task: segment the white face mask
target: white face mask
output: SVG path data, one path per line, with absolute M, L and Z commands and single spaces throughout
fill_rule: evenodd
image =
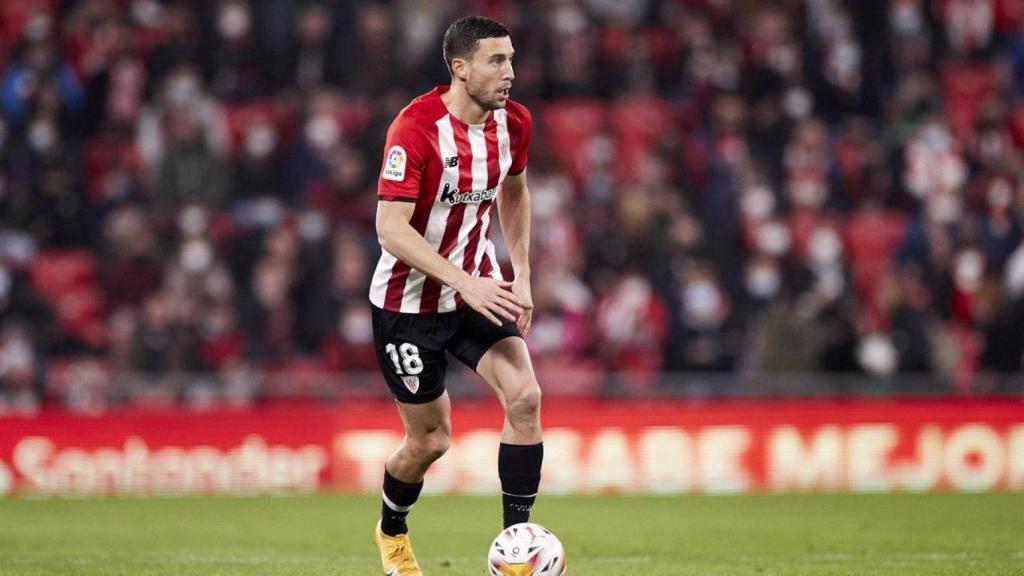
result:
M 862 368 L 870 374 L 877 376 L 886 376 L 894 374 L 898 367 L 898 359 L 897 352 L 889 336 L 882 334 L 871 334 L 861 340 L 857 349 L 857 358 Z
M 959 219 L 961 212 L 960 198 L 954 194 L 942 193 L 927 198 L 925 202 L 925 207 L 927 215 L 935 222 L 947 224 L 955 222 Z
M 316 148 L 320 150 L 326 150 L 334 146 L 339 142 L 341 135 L 339 127 L 332 117 L 326 114 L 318 114 L 310 119 L 306 124 L 304 133 L 308 141 Z
M 372 321 L 368 311 L 361 309 L 349 309 L 339 320 L 339 332 L 346 341 L 353 343 L 365 344 L 372 340 Z
M 202 273 L 209 269 L 213 262 L 214 257 L 212 248 L 207 241 L 197 239 L 188 241 L 181 249 L 180 258 L 180 263 L 182 267 L 186 272 L 194 274 Z
M 190 73 L 177 75 L 169 81 L 166 91 L 167 99 L 172 105 L 185 105 L 193 102 L 198 98 L 199 92 L 199 83 L 197 78 Z
M 36 242 L 31 235 L 18 231 L 7 231 L 0 234 L 0 259 L 16 267 L 26 267 L 30 265 L 34 259 L 38 251 Z
M 777 294 L 781 286 L 781 275 L 777 265 L 765 263 L 758 263 L 749 267 L 745 276 L 745 287 L 748 294 L 757 299 L 766 300 Z
M 131 6 L 132 15 L 135 22 L 147 26 L 155 26 L 160 24 L 163 16 L 163 7 L 155 0 L 134 0 Z
M 244 143 L 244 147 L 247 154 L 252 157 L 260 159 L 268 156 L 275 150 L 277 142 L 277 135 L 273 128 L 264 124 L 260 124 L 252 127 L 246 131 Z
M 51 122 L 47 120 L 37 120 L 32 123 L 28 129 L 28 141 L 31 148 L 37 152 L 44 152 L 51 149 L 57 141 L 58 134 L 55 128 Z
M 989 185 L 987 192 L 987 199 L 990 207 L 1002 209 L 1008 208 L 1011 204 L 1013 199 L 1013 190 L 1011 185 L 1006 179 L 998 178 Z
M 1004 282 L 1007 290 L 1007 294 L 1010 299 L 1015 299 L 1024 296 L 1024 241 L 1014 252 L 1006 263 L 1004 275 Z
M 794 179 L 790 184 L 790 195 L 796 205 L 807 207 L 820 207 L 824 202 L 826 194 L 825 183 L 819 179 L 814 177 L 803 177 L 805 178 Z
M 746 189 L 741 197 L 740 206 L 744 215 L 755 220 L 759 220 L 767 218 L 774 214 L 776 203 L 774 195 L 768 187 L 761 185 L 754 185 Z
M 312 243 L 320 241 L 326 236 L 329 231 L 330 224 L 327 218 L 322 212 L 314 210 L 309 210 L 302 213 L 299 222 L 298 231 L 299 235 L 304 241 Z
M 209 215 L 206 209 L 200 206 L 195 205 L 191 205 L 184 208 L 180 213 L 178 219 L 179 230 L 186 236 L 192 237 L 200 235 L 207 229 L 209 222 Z
M 787 116 L 794 120 L 800 120 L 809 117 L 813 110 L 813 100 L 808 90 L 799 86 L 788 89 L 783 98 L 783 108 Z
M 220 13 L 218 23 L 218 29 L 221 35 L 227 39 L 232 40 L 236 40 L 242 38 L 249 32 L 251 25 L 251 17 L 247 9 L 242 6 L 236 4 L 232 4 L 225 7 Z
M 892 28 L 898 32 L 907 35 L 915 34 L 919 32 L 922 26 L 922 21 L 921 14 L 911 2 L 900 2 L 891 8 L 890 19 Z
M 23 30 L 23 34 L 26 40 L 32 41 L 41 40 L 50 35 L 52 28 L 52 22 L 50 17 L 43 12 L 39 11 L 29 18 L 25 24 Z
M 973 293 L 980 289 L 983 279 L 985 264 L 984 256 L 977 250 L 963 250 L 955 258 L 953 273 L 955 286 L 960 290 L 969 293 Z
M 33 350 L 30 344 L 24 336 L 19 334 L 12 337 L 6 338 L 0 350 L 0 369 L 7 371 L 19 371 L 30 370 L 34 362 L 34 357 Z
M 812 262 L 817 265 L 825 266 L 836 262 L 842 254 L 842 242 L 837 232 L 830 228 L 819 228 L 812 235 L 809 241 L 809 252 Z
M 773 256 L 780 256 L 788 252 L 791 245 L 791 236 L 788 227 L 784 224 L 780 222 L 770 222 L 764 224 L 758 229 L 756 241 L 759 248 L 766 253 Z
M 706 325 L 714 323 L 717 319 L 717 313 L 721 304 L 721 296 L 713 283 L 707 280 L 696 280 L 686 286 L 683 297 L 683 304 L 687 315 L 699 325 Z

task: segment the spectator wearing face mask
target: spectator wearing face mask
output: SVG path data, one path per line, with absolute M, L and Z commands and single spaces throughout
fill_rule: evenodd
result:
M 597 334 L 597 346 L 600 356 L 611 374 L 627 380 L 634 386 L 649 389 L 663 366 L 663 351 L 667 332 L 666 307 L 664 301 L 653 289 L 646 279 L 635 273 L 625 273 L 614 279 L 607 289 L 599 296 L 595 310 Z
M 41 381 L 39 371 L 37 352 L 25 327 L 15 323 L 0 324 L 0 414 L 31 414 L 39 409 L 41 402 Z
M 20 125 L 28 121 L 32 111 L 32 105 L 43 86 L 52 85 L 61 109 L 71 113 L 78 113 L 84 108 L 85 102 L 84 94 L 79 80 L 67 62 L 62 59 L 55 40 L 45 34 L 40 37 L 30 39 L 22 48 L 20 57 L 9 67 L 0 87 L 0 102 L 5 115 L 13 124 Z
M 328 91 L 319 91 L 310 95 L 307 101 L 307 109 L 298 142 L 294 145 L 289 168 L 289 189 L 300 198 L 306 197 L 316 186 L 327 187 L 329 179 L 332 161 L 344 146 L 342 129 L 338 116 L 338 104 L 336 95 Z
M 44 361 L 54 339 L 55 318 L 53 309 L 35 293 L 27 276 L 0 264 L 0 325 L 18 326 L 18 342 L 28 338 L 33 355 L 39 355 L 40 361 Z
M 334 33 L 334 14 L 329 3 L 314 2 L 300 9 L 296 15 L 292 44 L 286 52 L 277 58 L 278 63 L 274 75 L 278 87 L 288 90 L 297 89 L 305 93 L 322 87 L 337 86 L 340 80 L 339 67 L 344 59 L 340 58 Z
M 229 167 L 223 157 L 210 148 L 204 136 L 204 127 L 196 110 L 188 106 L 170 108 L 167 117 L 167 146 L 156 175 L 155 201 L 158 205 L 165 208 L 181 207 L 190 202 L 215 208 L 225 205 L 230 191 L 230 176 Z
M 689 371 L 731 370 L 735 365 L 740 342 L 736 341 L 735 327 L 731 321 L 734 305 L 712 268 L 705 262 L 699 261 L 681 262 L 676 265 L 678 280 L 675 316 L 677 324 L 671 338 L 665 344 L 669 344 L 667 360 L 671 369 Z
M 233 190 L 231 196 L 232 202 L 249 202 L 267 198 L 283 200 L 285 191 L 284 164 L 281 155 L 278 131 L 272 122 L 265 120 L 258 120 L 246 126 L 243 136 L 241 152 L 234 165 Z
M 205 152 L 217 157 L 224 157 L 228 143 L 226 124 L 222 107 L 219 101 L 211 96 L 204 86 L 198 70 L 195 66 L 186 64 L 176 67 L 165 76 L 155 96 L 143 110 L 139 118 L 136 144 L 142 166 L 152 181 L 172 140 L 179 142 L 188 141 L 193 144 L 202 143 Z M 178 120 L 185 122 L 176 134 L 172 134 Z
M 212 36 L 207 57 L 202 60 L 207 66 L 206 72 L 211 92 L 225 102 L 248 100 L 265 93 L 268 86 L 261 46 L 254 32 L 254 15 L 248 0 L 222 0 L 218 5 L 215 20 L 215 34 Z

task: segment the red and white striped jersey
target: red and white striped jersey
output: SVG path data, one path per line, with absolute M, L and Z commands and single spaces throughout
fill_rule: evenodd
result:
M 449 86 L 440 86 L 414 100 L 400 112 L 388 131 L 382 168 L 378 183 L 378 195 L 381 200 L 411 201 L 417 204 L 410 223 L 440 255 L 472 275 L 502 278 L 489 236 L 493 203 L 507 174 L 519 174 L 525 169 L 532 130 L 532 120 L 527 108 L 509 99 L 505 108 L 494 110 L 486 123 L 470 126 L 450 114 L 440 98 Z M 434 313 L 454 311 L 462 305 L 461 297 L 451 287 L 443 285 L 383 250 L 371 282 L 370 299 L 373 305 L 393 312 L 414 313 Z

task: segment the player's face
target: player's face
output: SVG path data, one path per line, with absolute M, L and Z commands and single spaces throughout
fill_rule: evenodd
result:
M 479 40 L 477 48 L 467 66 L 466 86 L 468 94 L 485 110 L 504 108 L 508 99 L 514 75 L 512 63 L 514 52 L 510 37 L 506 36 L 498 38 L 487 38 Z

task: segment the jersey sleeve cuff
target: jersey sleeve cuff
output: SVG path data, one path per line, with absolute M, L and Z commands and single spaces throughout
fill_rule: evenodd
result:
M 379 195 L 378 199 L 382 201 L 388 201 L 409 202 L 414 203 L 418 200 L 415 198 L 402 196 L 390 195 Z

